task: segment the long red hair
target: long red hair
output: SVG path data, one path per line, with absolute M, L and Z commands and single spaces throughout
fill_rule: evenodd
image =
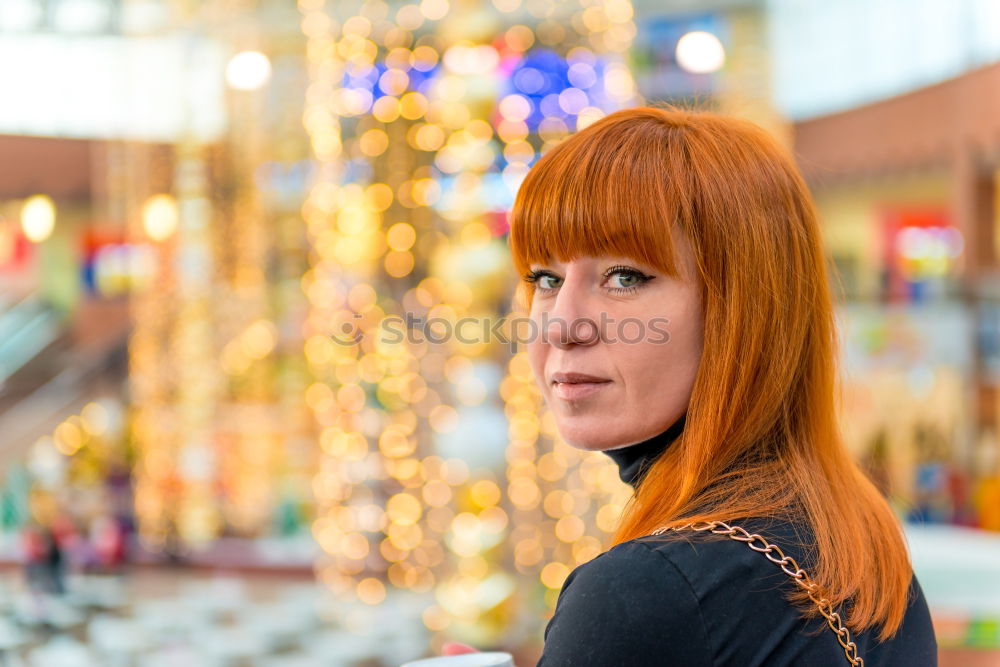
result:
M 509 242 L 516 270 L 523 276 L 533 263 L 589 255 L 617 255 L 635 258 L 672 276 L 680 276 L 672 234 L 683 233 L 694 253 L 701 288 L 704 318 L 704 348 L 681 436 L 650 468 L 625 509 L 611 545 L 647 535 L 658 527 L 739 517 L 795 516 L 808 524 L 814 537 L 811 575 L 834 604 L 851 602 L 847 625 L 858 632 L 878 625 L 882 640 L 894 634 L 903 620 L 912 570 L 900 523 L 885 499 L 845 449 L 838 423 L 838 338 L 820 227 L 813 199 L 790 155 L 765 131 L 751 122 L 713 113 L 667 107 L 630 109 L 613 113 L 555 145 L 533 166 L 519 189 L 512 212 Z M 530 283 L 518 286 L 529 308 L 533 294 Z M 790 595 L 810 615 L 803 590 Z

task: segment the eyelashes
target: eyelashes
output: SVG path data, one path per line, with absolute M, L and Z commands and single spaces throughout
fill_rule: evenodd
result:
M 618 274 L 639 280 L 636 284 L 609 288 L 610 292 L 617 294 L 632 294 L 654 278 L 630 267 L 620 265 L 609 268 L 603 275 L 605 281 Z M 552 278 L 556 280 L 562 280 L 556 274 L 544 269 L 530 271 L 522 277 L 524 281 L 535 286 L 536 290 L 543 293 L 555 291 L 558 287 L 546 287 L 540 282 L 546 278 Z

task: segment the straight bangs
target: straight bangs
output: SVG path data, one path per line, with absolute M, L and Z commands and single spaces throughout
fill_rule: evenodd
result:
M 679 271 L 672 234 L 682 228 L 687 228 L 690 184 L 684 175 L 682 146 L 668 136 L 673 128 L 665 127 L 662 120 L 649 121 L 629 127 L 591 126 L 550 149 L 532 168 L 520 187 L 512 209 L 509 241 L 512 258 L 518 275 L 525 276 L 533 263 L 546 264 L 556 259 L 565 263 L 581 256 L 615 256 L 626 257 L 656 269 L 671 277 L 678 277 Z M 527 291 L 525 305 L 530 307 L 532 287 L 522 281 L 521 288 Z M 650 133 L 661 136 L 662 141 L 650 141 Z

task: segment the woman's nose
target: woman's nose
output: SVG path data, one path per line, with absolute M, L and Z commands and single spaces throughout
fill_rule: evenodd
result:
M 540 330 L 544 338 L 543 341 L 559 348 L 564 348 L 575 345 L 592 345 L 600 340 L 600 331 L 597 319 L 588 307 L 586 295 L 577 287 L 571 286 L 568 280 L 560 289 L 552 309 L 543 311 Z

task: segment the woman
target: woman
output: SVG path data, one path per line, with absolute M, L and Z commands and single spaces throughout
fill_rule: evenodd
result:
M 936 642 L 925 599 L 911 568 L 901 528 L 891 508 L 846 452 L 836 421 L 837 337 L 819 224 L 811 197 L 790 156 L 766 132 L 749 122 L 710 113 L 642 107 L 611 114 L 551 149 L 533 167 L 518 192 L 509 239 L 515 266 L 524 279 L 522 295 L 543 336 L 527 344 L 532 367 L 562 437 L 576 448 L 605 451 L 618 465 L 621 477 L 635 489 L 608 551 L 571 571 L 547 626 L 540 667 L 599 665 L 936 665 Z

